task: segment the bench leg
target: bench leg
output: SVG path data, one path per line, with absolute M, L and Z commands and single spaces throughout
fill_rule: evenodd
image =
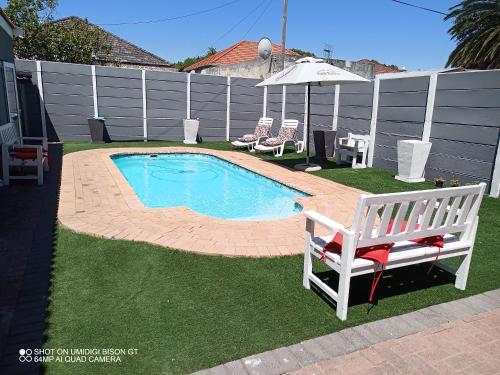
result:
M 310 290 L 310 277 L 309 277 L 312 273 L 312 263 L 311 248 L 310 244 L 313 236 L 314 236 L 314 221 L 307 219 L 306 225 L 304 256 L 303 282 L 303 287 Z
M 338 296 L 337 303 L 336 314 L 339 319 L 343 321 L 347 319 L 348 301 L 349 297 L 350 281 L 350 275 L 344 272 L 340 272 L 339 277 Z
M 461 290 L 465 290 L 467 282 L 470 265 L 473 251 L 474 245 L 478 224 L 478 218 L 476 217 L 475 221 L 472 227 L 471 233 L 467 234 L 472 238 L 472 243 L 468 253 L 460 258 L 459 265 L 455 274 L 456 276 L 455 287 Z
M 310 289 L 310 279 L 309 277 L 312 273 L 312 260 L 311 256 L 310 247 L 307 243 L 306 248 L 304 254 L 304 261 L 303 280 L 303 284 L 304 288 L 309 289 Z
M 456 288 L 461 290 L 465 290 L 467 282 L 468 274 L 470 266 L 471 258 L 472 253 L 468 253 L 470 254 L 461 257 L 459 262 L 459 266 L 456 272 L 456 277 L 455 286 Z

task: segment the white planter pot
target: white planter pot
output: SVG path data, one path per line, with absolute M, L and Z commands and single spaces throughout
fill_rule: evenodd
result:
M 398 164 L 398 174 L 395 178 L 398 180 L 411 183 L 424 181 L 424 173 L 427 160 L 432 144 L 431 142 L 420 141 L 416 140 L 401 140 L 397 142 Z
M 199 126 L 199 120 L 195 119 L 185 119 L 183 120 L 184 132 L 184 144 L 197 144 L 197 137 Z

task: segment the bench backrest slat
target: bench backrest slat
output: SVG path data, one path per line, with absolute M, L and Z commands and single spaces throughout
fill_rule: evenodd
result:
M 375 195 L 371 196 L 364 195 L 360 198 L 352 228 L 355 234 L 357 242 L 356 247 L 363 247 L 386 243 L 454 233 L 467 234 L 475 221 L 486 185 L 482 183 L 477 185 L 455 188 L 439 189 L 409 192 Z M 377 221 L 377 214 L 381 216 Z

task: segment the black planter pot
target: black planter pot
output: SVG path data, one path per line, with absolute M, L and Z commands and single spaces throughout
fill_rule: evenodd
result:
M 444 181 L 435 181 L 435 186 L 439 188 L 442 188 L 444 185 Z
M 105 143 L 104 136 L 105 121 L 103 117 L 98 117 L 96 118 L 89 118 L 88 120 L 88 124 L 90 132 L 91 138 L 91 143 Z

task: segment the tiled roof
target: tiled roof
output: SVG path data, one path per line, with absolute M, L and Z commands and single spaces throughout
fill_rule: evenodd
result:
M 101 54 L 96 56 L 96 59 L 103 62 L 115 62 L 141 65 L 160 66 L 168 67 L 172 65 L 167 61 L 154 54 L 143 49 L 127 41 L 96 25 L 89 23 L 91 25 L 101 30 L 101 32 L 107 36 L 108 42 L 111 46 L 111 51 L 107 54 Z M 80 18 L 75 16 L 60 19 L 52 22 L 70 25 L 74 22 L 79 21 L 84 21 Z
M 358 63 L 369 64 L 373 65 L 374 74 L 393 73 L 402 72 L 405 70 L 402 70 L 394 66 L 392 66 L 380 63 L 374 60 L 363 59 L 358 61 Z
M 194 64 L 191 65 L 184 69 L 185 71 L 189 71 L 204 67 L 218 65 L 226 65 L 255 60 L 258 56 L 257 50 L 258 42 L 248 41 L 241 41 L 215 54 L 207 57 Z M 281 51 L 281 46 L 277 44 L 273 44 L 272 53 L 274 55 L 279 55 Z M 286 55 L 299 55 L 290 49 L 289 49 L 285 49 Z

